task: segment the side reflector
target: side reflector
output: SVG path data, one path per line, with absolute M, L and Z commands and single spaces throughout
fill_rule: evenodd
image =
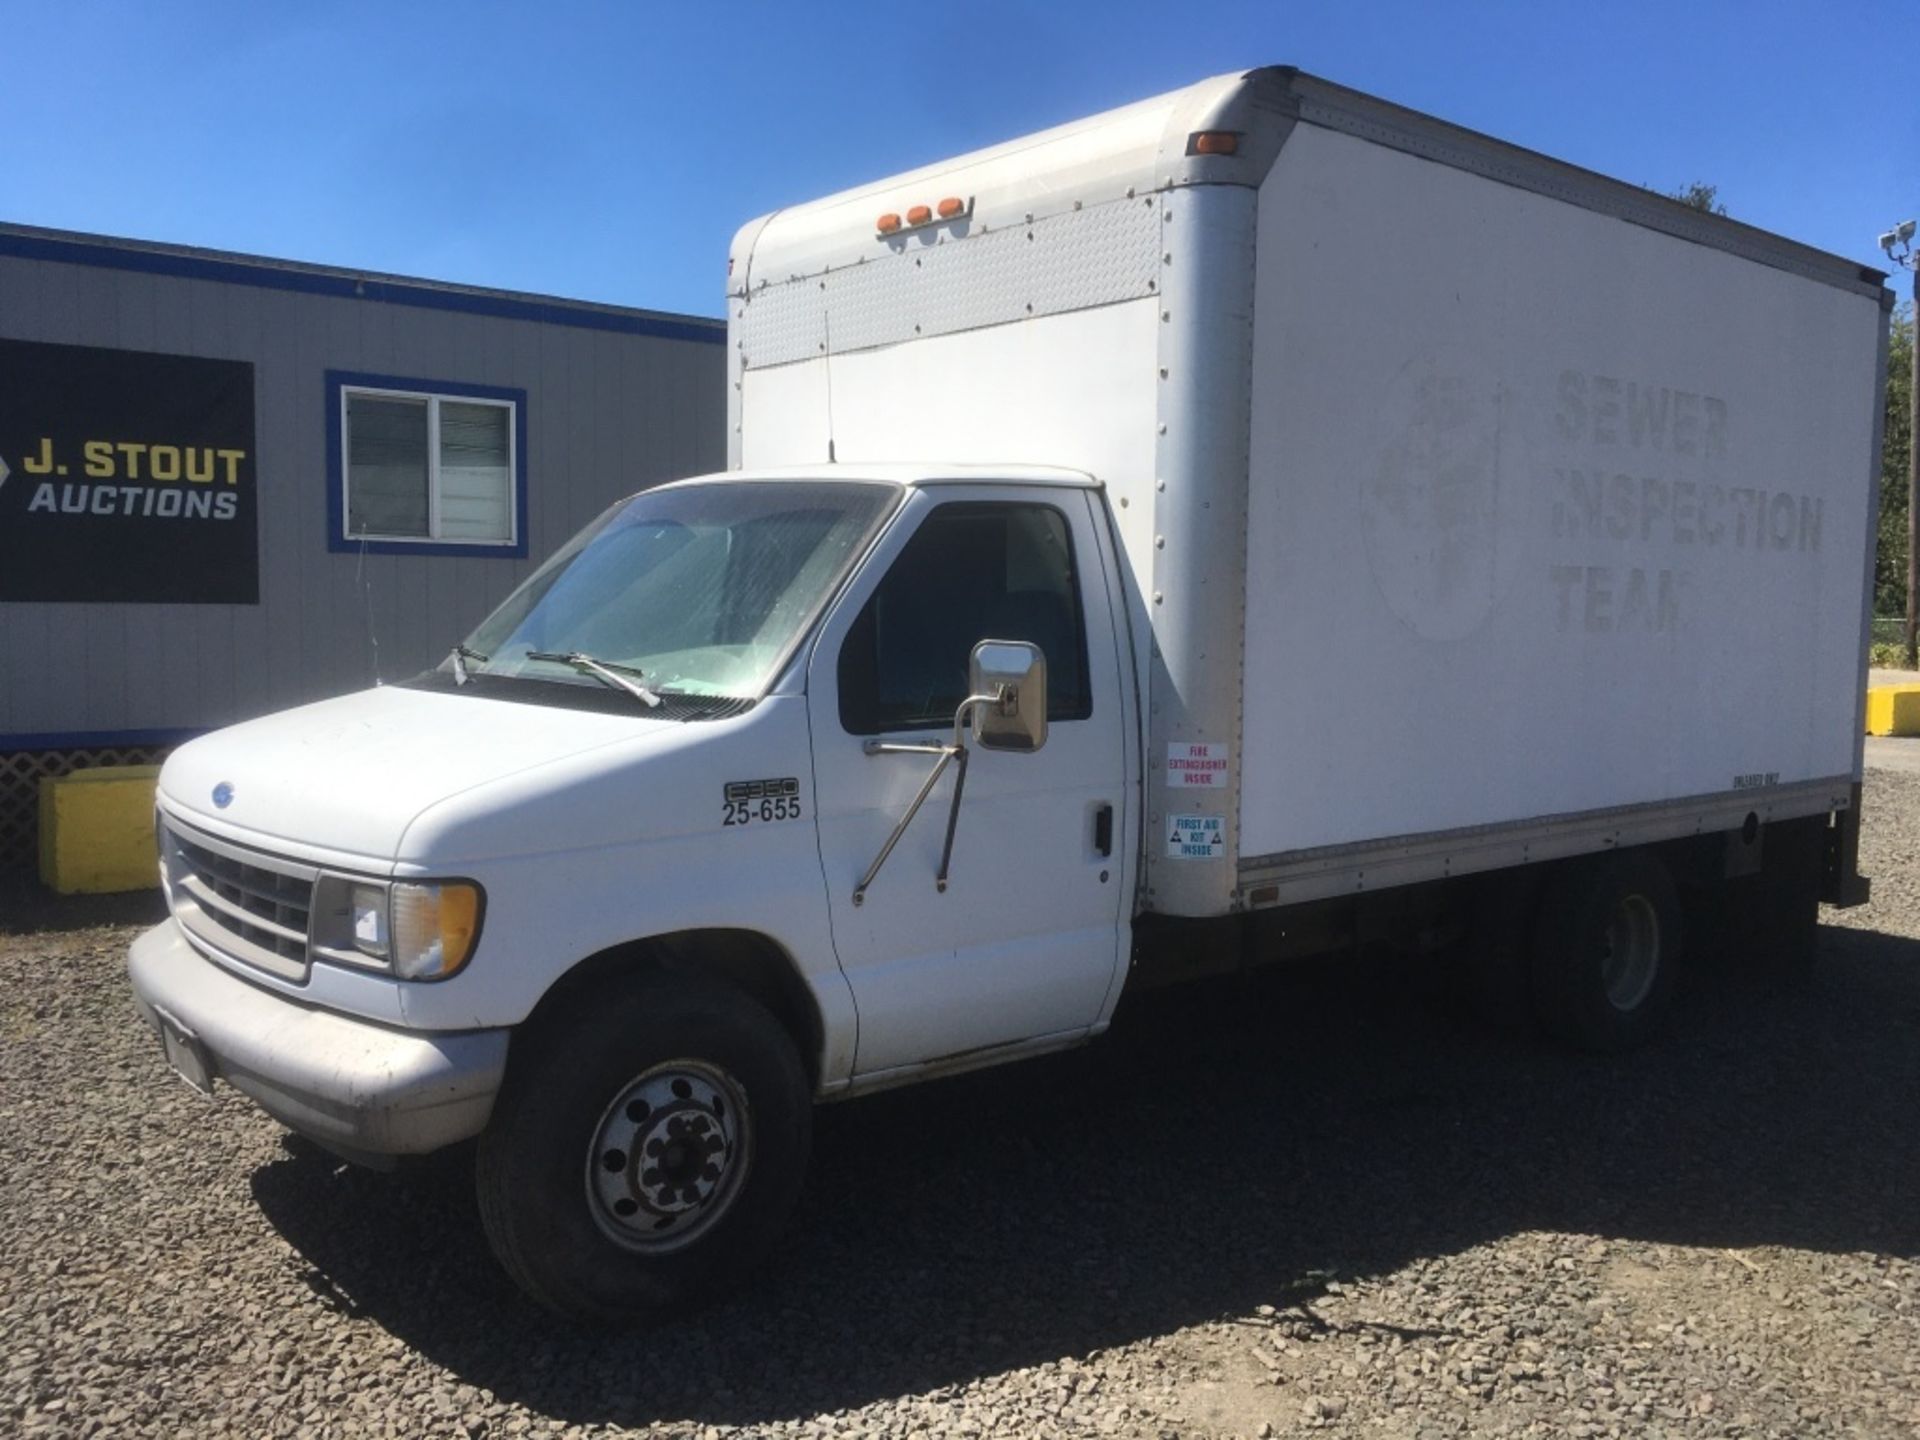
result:
M 880 216 L 876 223 L 877 230 L 883 234 L 888 234 L 898 231 L 902 224 L 901 218 L 897 213 L 889 212 Z
M 1191 133 L 1189 140 L 1188 154 L 1229 156 L 1237 154 L 1240 135 L 1236 132 L 1205 131 Z
M 919 226 L 928 223 L 932 217 L 932 210 L 927 205 L 917 205 L 909 208 L 906 215 L 907 224 L 911 226 Z
M 937 210 L 939 215 L 942 219 L 950 219 L 961 214 L 965 209 L 965 203 L 959 198 L 950 197 L 941 200 L 938 204 Z

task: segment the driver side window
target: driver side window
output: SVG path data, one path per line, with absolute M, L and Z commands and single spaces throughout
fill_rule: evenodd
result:
M 856 735 L 949 725 L 967 692 L 968 664 L 974 645 L 984 638 L 1028 641 L 1042 648 L 1049 671 L 1049 722 L 1087 719 L 1092 713 L 1085 635 L 1070 529 L 1064 514 L 1050 505 L 957 501 L 937 507 L 922 523 L 849 630 L 838 660 L 840 720 L 846 732 Z

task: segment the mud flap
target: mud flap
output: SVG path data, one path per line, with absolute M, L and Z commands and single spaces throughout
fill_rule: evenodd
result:
M 1870 896 L 1870 880 L 1858 872 L 1858 856 L 1862 801 L 1862 785 L 1856 781 L 1851 787 L 1849 807 L 1835 814 L 1834 821 L 1825 834 L 1820 895 L 1821 901 L 1837 908 L 1849 908 L 1866 904 Z

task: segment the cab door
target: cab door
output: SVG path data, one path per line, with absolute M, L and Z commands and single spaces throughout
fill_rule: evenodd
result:
M 820 849 L 836 950 L 858 1009 L 856 1077 L 1026 1040 L 1083 1032 L 1099 1018 L 1125 961 L 1124 869 L 1115 838 L 1126 834 L 1126 736 L 1120 647 L 1093 497 L 1085 489 L 970 486 L 917 488 L 877 554 L 825 624 L 810 661 L 808 685 Z M 987 639 L 1028 641 L 1041 647 L 1048 669 L 1048 736 L 1039 751 L 1020 753 L 971 746 L 946 889 L 935 884 L 958 767 L 951 765 L 860 900 L 854 892 L 936 762 L 927 754 L 868 753 L 868 741 L 930 744 L 951 738 L 974 644 Z

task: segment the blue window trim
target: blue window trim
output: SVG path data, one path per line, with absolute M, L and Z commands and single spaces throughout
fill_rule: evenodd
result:
M 524 559 L 528 556 L 527 419 L 527 392 L 523 389 L 334 370 L 325 371 L 327 427 L 327 531 L 329 551 L 337 553 Z M 514 487 L 515 541 L 510 545 L 444 542 L 364 539 L 347 534 L 344 502 L 346 481 L 341 391 L 347 388 L 391 390 L 457 398 L 485 399 L 510 403 L 514 409 Z
M 126 748 L 178 745 L 208 732 L 203 727 L 80 732 L 31 732 L 0 736 L 0 753 L 51 750 Z
M 0 233 L 0 255 L 187 279 L 197 279 L 332 298 L 364 301 L 710 344 L 725 344 L 725 323 L 694 316 L 659 315 L 552 299 L 410 281 L 397 277 L 365 275 L 258 260 L 218 257 L 49 236 Z

